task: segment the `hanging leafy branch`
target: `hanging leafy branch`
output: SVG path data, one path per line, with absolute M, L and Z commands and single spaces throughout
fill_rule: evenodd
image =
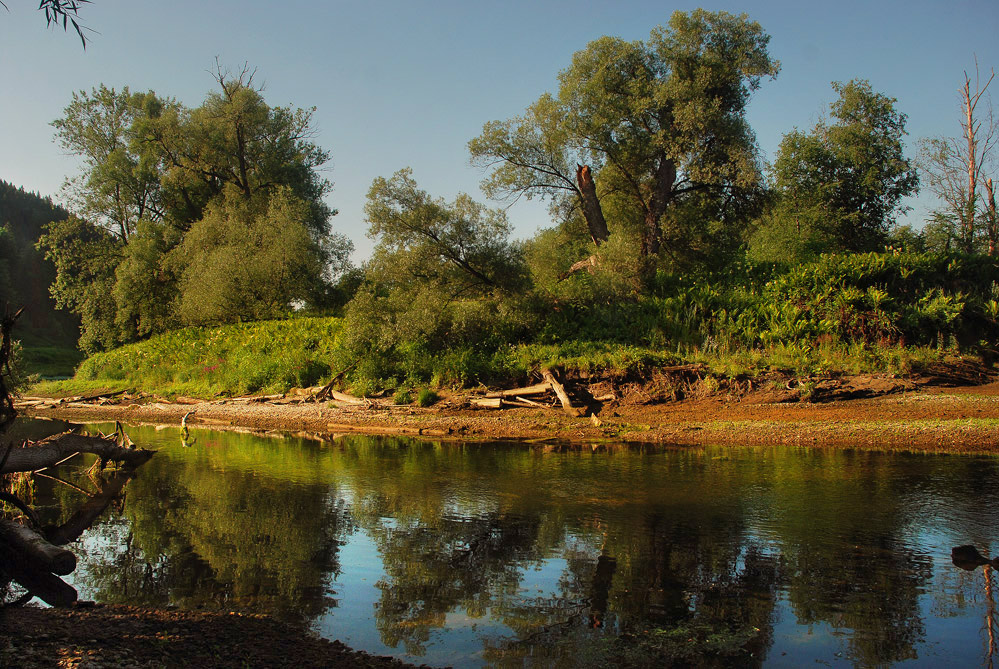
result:
M 84 31 L 91 30 L 78 22 L 80 6 L 86 4 L 90 4 L 92 0 L 40 0 L 38 10 L 45 12 L 47 26 L 51 27 L 54 23 L 57 27 L 61 22 L 63 29 L 68 31 L 68 26 L 72 26 L 81 40 L 84 49 L 86 49 L 87 39 Z M 9 10 L 6 3 L 0 0 L 0 5 Z

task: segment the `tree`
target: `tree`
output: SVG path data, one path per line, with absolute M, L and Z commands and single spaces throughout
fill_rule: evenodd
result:
M 228 186 L 221 199 L 210 204 L 203 218 L 195 223 L 170 255 L 170 261 L 180 279 L 180 293 L 177 314 L 184 323 L 198 325 L 273 318 L 288 314 L 293 302 L 306 300 L 311 284 L 323 274 L 320 253 L 307 228 L 310 213 L 308 204 L 284 188 L 267 197 L 261 194 L 248 199 L 235 186 Z
M 217 64 L 213 76 L 220 90 L 210 92 L 201 106 L 193 110 L 176 109 L 142 124 L 141 131 L 148 142 L 156 147 L 162 157 L 164 168 L 161 182 L 171 222 L 183 231 L 200 218 L 209 201 L 230 185 L 237 187 L 247 199 L 285 186 L 310 206 L 308 228 L 317 239 L 330 233 L 329 220 L 336 213 L 322 199 L 332 191 L 332 183 L 320 172 L 330 158 L 330 153 L 314 143 L 313 115 L 316 109 L 297 109 L 269 106 L 253 82 L 255 72 L 245 66 L 234 74 Z
M 144 129 L 148 122 L 165 115 L 176 116 L 181 108 L 177 101 L 160 99 L 153 92 L 132 94 L 127 86 L 120 91 L 102 85 L 90 91 L 73 92 L 71 103 L 64 109 L 64 116 L 51 123 L 56 129 L 56 138 L 62 148 L 74 155 L 80 156 L 83 162 L 81 174 L 67 180 L 65 188 L 70 195 L 72 206 L 80 216 L 111 231 L 123 242 L 127 242 L 140 220 L 162 220 L 166 214 L 161 185 L 164 169 L 163 158 L 150 143 Z
M 418 188 L 409 168 L 398 171 L 391 179 L 376 178 L 369 192 L 365 212 L 369 225 L 368 236 L 378 241 L 370 267 L 371 276 L 380 283 L 399 288 L 416 281 L 442 289 L 454 298 L 479 296 L 499 291 L 523 288 L 523 275 L 519 253 L 509 241 L 510 227 L 502 211 L 487 209 L 462 193 L 450 205 L 440 198 L 436 199 Z
M 799 250 L 805 255 L 824 250 L 871 251 L 883 248 L 896 214 L 904 210 L 902 200 L 918 191 L 918 174 L 903 152 L 906 116 L 894 108 L 895 99 L 873 91 L 868 81 L 854 80 L 845 84 L 834 81 L 832 87 L 840 97 L 830 105 L 831 120 L 822 120 L 808 134 L 795 130 L 783 136 L 771 176 L 777 203 L 765 221 L 762 237 L 781 235 L 790 242 L 796 237 Z M 759 233 L 754 243 L 761 244 Z
M 116 308 L 112 297 L 115 280 L 115 269 L 120 261 L 123 242 L 107 230 L 74 216 L 65 220 L 49 224 L 38 245 L 45 250 L 45 257 L 56 267 L 56 279 L 49 289 L 58 307 L 72 312 L 81 318 L 80 348 L 86 353 L 117 346 L 122 340 L 114 325 Z
M 949 222 L 955 229 L 961 251 L 970 252 L 975 251 L 983 231 L 987 240 L 990 256 L 996 253 L 997 233 L 990 204 L 995 199 L 986 174 L 994 165 L 994 152 L 999 139 L 999 124 L 993 116 L 990 98 L 985 98 L 987 105 L 983 120 L 978 114 L 978 107 L 994 78 L 994 71 L 990 71 L 989 79 L 982 85 L 976 62 L 975 90 L 971 89 L 971 79 L 966 71 L 964 84 L 960 90 L 961 110 L 961 137 L 930 137 L 921 142 L 920 163 L 928 188 L 943 204 L 933 212 L 933 219 Z M 979 187 L 986 188 L 986 198 L 981 198 Z M 979 221 L 985 222 L 985 231 L 980 229 Z
M 420 190 L 407 167 L 388 179 L 376 178 L 371 187 L 365 208 L 369 236 L 377 241 L 372 258 L 366 268 L 366 282 L 347 306 L 344 347 L 369 377 L 405 377 L 430 379 L 426 361 L 444 349 L 482 356 L 518 338 L 523 330 L 516 299 L 528 283 L 520 246 L 509 241 L 510 228 L 503 211 L 490 210 L 461 193 L 450 203 Z M 474 364 L 458 366 L 459 382 L 488 380 L 475 375 Z
M 313 142 L 312 110 L 268 106 L 247 67 L 233 74 L 216 63 L 214 76 L 220 90 L 208 94 L 203 104 L 194 110 L 151 92 L 138 94 L 101 87 L 77 94 L 54 125 L 61 146 L 82 158 L 82 172 L 67 184 L 78 220 L 66 228 L 54 228 L 40 242 L 58 267 L 57 288 L 62 305 L 81 314 L 84 320 L 83 344 L 90 351 L 131 341 L 184 322 L 213 322 L 262 317 L 283 311 L 293 299 L 321 307 L 332 293 L 331 284 L 348 263 L 351 244 L 344 236 L 331 233 L 330 219 L 335 213 L 324 200 L 333 186 L 321 171 L 330 154 Z M 107 266 L 101 281 L 87 282 L 76 278 L 88 273 L 89 259 L 77 252 L 65 234 L 71 228 L 101 249 L 88 249 Z M 247 279 L 250 269 L 232 263 L 237 255 L 243 264 L 259 264 L 285 271 L 293 266 L 304 274 L 269 282 L 254 274 L 254 282 L 238 290 L 228 279 L 239 275 Z M 192 258 L 211 259 L 214 264 L 197 270 L 171 252 L 182 245 Z M 193 238 L 219 247 L 195 248 Z M 287 251 L 293 255 L 279 261 L 274 255 Z M 197 228 L 199 233 L 184 245 L 185 237 Z M 182 305 L 183 319 L 173 311 Z M 205 295 L 209 283 L 216 292 Z M 284 232 L 274 226 L 288 224 Z
M 618 221 L 605 222 L 606 200 L 612 196 L 624 201 L 637 219 L 643 257 L 656 256 L 660 251 L 664 227 L 684 225 L 676 214 L 684 203 L 707 193 L 701 217 L 734 224 L 732 206 L 758 185 L 760 176 L 755 138 L 745 119 L 746 104 L 764 76 L 776 77 L 780 65 L 767 54 L 768 34 L 744 15 L 698 11 L 673 13 L 668 26 L 654 28 L 647 42 L 601 37 L 573 56 L 571 65 L 560 74 L 558 95 L 545 94 L 520 117 L 486 123 L 482 134 L 468 144 L 474 162 L 492 170 L 482 186 L 490 197 L 509 198 L 541 196 L 557 201 L 567 197 L 575 200 L 596 246 L 606 240 Z M 674 257 L 680 249 L 665 249 Z

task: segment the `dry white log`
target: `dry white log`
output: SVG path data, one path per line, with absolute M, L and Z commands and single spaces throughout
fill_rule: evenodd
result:
M 547 382 L 536 384 L 528 387 L 512 389 L 487 392 L 484 396 L 488 398 L 503 397 L 510 397 L 530 395 L 538 395 L 543 394 L 551 390 L 551 385 Z
M 548 381 L 562 404 L 565 413 L 573 417 L 579 417 L 580 413 L 576 408 L 572 406 L 571 402 L 564 388 L 555 378 L 549 369 L 545 369 L 542 373 L 546 381 Z
M 472 405 L 481 408 L 502 409 L 504 401 L 500 396 L 496 398 L 472 398 L 469 400 Z
M 332 390 L 327 390 L 326 396 L 335 401 L 347 404 L 367 406 L 371 404 L 371 401 L 363 398 L 358 397 Z

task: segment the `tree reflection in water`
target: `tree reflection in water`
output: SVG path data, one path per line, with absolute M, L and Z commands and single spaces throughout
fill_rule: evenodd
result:
M 930 592 L 945 615 L 959 616 L 974 603 L 939 591 L 968 593 L 992 603 L 992 571 L 972 586 L 937 568 L 919 536 L 923 528 L 984 546 L 997 539 L 978 521 L 996 507 L 997 464 L 979 465 L 969 484 L 966 459 L 778 448 L 540 453 L 520 444 L 442 444 L 355 436 L 324 445 L 200 432 L 192 448 L 177 447 L 175 433 L 158 437 L 168 443 L 131 484 L 124 509 L 91 532 L 80 571 L 102 601 L 252 609 L 307 625 L 336 611 L 342 545 L 361 532 L 374 544 L 383 572 L 374 589 L 370 623 L 334 618 L 338 630 L 371 623 L 384 643 L 418 657 L 448 643 L 456 624 L 478 643 L 477 659 L 498 665 L 546 664 L 683 663 L 756 666 L 779 648 L 789 651 L 787 626 L 829 631 L 817 637 L 827 658 L 840 649 L 857 665 L 889 664 L 918 657 L 928 636 L 926 594 Z M 987 612 L 988 656 L 995 656 L 995 604 Z M 157 433 L 134 430 L 133 440 L 154 441 Z

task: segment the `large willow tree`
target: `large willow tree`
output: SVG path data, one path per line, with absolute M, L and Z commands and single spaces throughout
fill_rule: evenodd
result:
M 689 235 L 704 234 L 683 228 L 694 220 L 732 222 L 740 205 L 762 180 L 755 138 L 745 118 L 746 105 L 763 77 L 775 77 L 780 65 L 767 53 L 768 35 L 746 16 L 699 10 L 673 13 L 668 25 L 655 28 L 647 41 L 630 42 L 614 37 L 599 38 L 574 55 L 570 66 L 560 73 L 557 94 L 545 94 L 519 117 L 485 124 L 482 134 L 468 143 L 473 162 L 492 170 L 482 185 L 491 197 L 512 199 L 536 196 L 550 198 L 557 208 L 572 200 L 585 221 L 592 241 L 599 246 L 616 230 L 631 229 L 641 236 L 641 255 L 682 254 L 694 244 Z M 688 205 L 696 205 L 696 217 L 682 210 Z

